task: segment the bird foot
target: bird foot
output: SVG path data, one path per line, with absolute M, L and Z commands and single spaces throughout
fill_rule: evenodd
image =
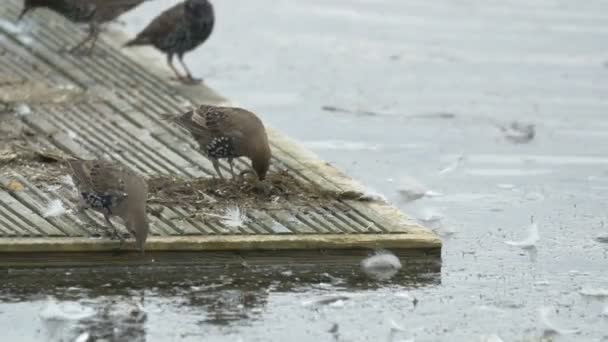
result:
M 190 76 L 186 76 L 188 77 L 172 77 L 171 79 L 174 81 L 178 81 L 186 85 L 194 85 L 202 83 L 202 79 L 200 78 L 194 78 Z
M 107 231 L 106 229 L 106 237 L 110 238 L 112 240 L 120 240 L 122 244 L 126 238 L 128 238 L 131 236 L 127 233 L 122 233 L 116 229 L 112 231 Z

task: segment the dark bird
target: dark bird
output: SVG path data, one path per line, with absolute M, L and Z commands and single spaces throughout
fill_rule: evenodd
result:
M 74 160 L 68 162 L 74 176 L 74 182 L 80 194 L 80 209 L 92 209 L 103 214 L 106 221 L 122 241 L 122 237 L 117 231 L 110 219 L 113 215 L 122 218 L 127 229 L 135 238 L 138 248 L 143 252 L 149 229 L 149 224 L 146 213 L 146 206 L 148 189 L 147 184 L 143 177 L 123 166 L 105 161 L 97 160 Z
M 201 81 L 200 79 L 195 79 L 183 61 L 184 54 L 192 50 L 207 40 L 211 34 L 213 29 L 215 18 L 212 4 L 206 0 L 187 0 L 174 6 L 163 12 L 158 16 L 141 32 L 132 40 L 126 43 L 125 46 L 152 45 L 167 55 L 167 63 L 176 75 L 179 80 L 185 83 L 197 83 Z M 185 76 L 181 75 L 173 64 L 173 55 L 177 56 L 186 74 Z
M 166 115 L 165 118 L 173 121 L 190 132 L 199 145 L 202 151 L 212 163 L 218 175 L 223 178 L 219 168 L 219 159 L 227 159 L 230 166 L 230 170 L 233 177 L 235 176 L 233 168 L 233 159 L 244 156 L 250 159 L 252 168 L 260 181 L 264 180 L 268 171 L 271 157 L 271 153 L 265 128 L 261 120 L 253 113 L 242 108 L 202 105 L 198 108 L 177 116 Z
M 25 14 L 31 10 L 42 7 L 52 10 L 60 14 L 69 20 L 76 23 L 89 23 L 89 34 L 70 51 L 74 52 L 77 51 L 83 47 L 86 43 L 91 42 L 91 44 L 87 50 L 87 54 L 93 50 L 100 32 L 100 25 L 113 20 L 147 0 L 24 0 L 24 6 L 17 20 L 21 20 Z

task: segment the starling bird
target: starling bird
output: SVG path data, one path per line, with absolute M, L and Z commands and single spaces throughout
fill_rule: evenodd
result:
M 194 109 L 178 116 L 165 116 L 189 131 L 198 143 L 203 152 L 211 161 L 218 175 L 223 178 L 219 168 L 219 159 L 228 159 L 232 176 L 235 176 L 233 168 L 233 159 L 244 156 L 250 159 L 252 167 L 261 182 L 265 179 L 270 163 L 271 153 L 266 132 L 263 123 L 255 114 L 242 108 L 201 105 L 198 109 Z
M 146 205 L 148 189 L 146 181 L 142 177 L 123 166 L 100 160 L 75 160 L 67 161 L 73 172 L 75 184 L 80 194 L 81 209 L 92 209 L 103 214 L 105 219 L 116 234 L 116 229 L 110 220 L 110 216 L 117 216 L 123 219 L 126 227 L 135 238 L 138 247 L 142 253 L 149 229 L 149 224 L 146 214 Z
M 213 29 L 215 19 L 212 4 L 206 0 L 186 0 L 165 11 L 158 16 L 141 32 L 132 40 L 126 43 L 124 46 L 152 45 L 163 52 L 167 55 L 167 63 L 176 75 L 179 80 L 185 83 L 197 83 L 201 81 L 200 79 L 195 79 L 183 61 L 183 55 L 192 50 L 207 40 L 211 34 Z M 173 65 L 173 55 L 177 55 L 181 65 L 186 73 L 186 76 L 181 75 Z
M 74 52 L 77 51 L 87 43 L 92 42 L 87 51 L 88 54 L 93 50 L 100 32 L 100 24 L 114 20 L 124 13 L 134 8 L 146 0 L 24 0 L 24 6 L 18 18 L 19 21 L 29 11 L 39 7 L 45 7 L 60 14 L 69 20 L 76 23 L 89 23 L 89 34 L 70 51 Z

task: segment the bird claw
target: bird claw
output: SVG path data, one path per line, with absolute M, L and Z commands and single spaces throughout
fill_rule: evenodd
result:
M 186 85 L 194 85 L 202 83 L 202 79 L 200 78 L 194 78 L 190 76 L 186 76 L 188 77 L 172 77 L 171 79 L 174 81 L 178 81 Z

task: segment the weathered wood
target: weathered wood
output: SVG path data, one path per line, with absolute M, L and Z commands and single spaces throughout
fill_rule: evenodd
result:
M 263 251 L 208 251 L 204 253 L 183 251 L 168 251 L 164 252 L 148 251 L 143 255 L 135 251 L 123 252 L 98 252 L 94 253 L 76 252 L 3 253 L 0 259 L 0 268 L 27 268 L 70 267 L 72 274 L 70 278 L 77 277 L 80 270 L 72 267 L 86 267 L 81 271 L 90 276 L 88 267 L 95 266 L 112 266 L 112 268 L 104 268 L 104 272 L 125 272 L 116 267 L 138 265 L 155 267 L 132 269 L 131 272 L 154 272 L 154 280 L 165 273 L 158 274 L 158 267 L 167 266 L 189 266 L 187 272 L 191 273 L 194 266 L 199 271 L 203 268 L 213 272 L 228 267 L 244 268 L 267 265 L 288 267 L 297 274 L 297 267 L 304 267 L 307 271 L 311 266 L 318 267 L 335 266 L 346 270 L 345 276 L 352 275 L 360 277 L 358 273 L 353 273 L 352 268 L 358 268 L 362 259 L 369 255 L 369 249 L 354 249 L 326 250 L 285 250 Z M 436 273 L 440 271 L 440 256 L 436 249 L 393 249 L 394 253 L 401 259 L 406 274 L 425 274 Z M 295 275 L 298 279 L 298 285 L 304 281 L 302 275 Z M 19 274 L 19 269 L 13 269 L 10 274 L 14 276 Z M 30 278 L 31 274 L 28 269 L 25 274 Z M 422 281 L 434 278 L 426 276 Z
M 207 236 L 183 236 L 153 237 L 149 238 L 146 244 L 146 251 L 230 251 L 253 250 L 278 250 L 341 249 L 409 248 L 414 249 L 433 249 L 441 247 L 441 242 L 438 238 L 430 239 L 427 234 L 413 234 L 317 234 L 297 235 L 293 234 L 261 235 L 229 235 Z M 83 238 L 76 237 L 70 238 L 57 237 L 52 239 L 42 238 L 0 238 L 0 252 L 73 252 L 88 251 L 92 252 L 105 251 L 111 251 L 119 247 L 120 242 L 115 240 Z M 137 250 L 133 240 L 129 240 L 123 245 L 124 250 Z M 404 241 L 408 243 L 404 247 Z
M 33 215 L 30 209 L 26 207 L 20 202 L 14 198 L 8 193 L 0 190 L 0 200 L 4 206 L 3 215 L 8 218 L 8 220 L 19 224 L 12 225 L 11 227 L 15 229 L 19 229 L 20 233 L 24 235 L 37 236 L 43 235 L 52 236 L 65 236 L 65 233 L 55 227 L 37 215 Z
M 44 145 L 81 158 L 110 158 L 128 165 L 145 176 L 174 175 L 187 178 L 216 175 L 213 167 L 188 133 L 161 118 L 161 114 L 178 114 L 190 106 L 200 104 L 231 105 L 227 101 L 205 86 L 185 86 L 168 81 L 170 75 L 162 57 L 148 49 L 118 49 L 127 37 L 116 31 L 102 36 L 92 57 L 58 54 L 59 49 L 76 44 L 82 34 L 75 26 L 50 11 L 39 11 L 26 19 L 36 21 L 37 29 L 27 33 L 28 37 L 0 27 L 0 49 L 10 48 L 11 58 L 0 60 L 0 70 L 17 70 L 9 75 L 60 89 L 66 84 L 80 92 L 77 100 L 56 104 L 27 102 L 32 110 L 32 114 L 21 117 L 22 122 L 43 138 Z M 312 186 L 321 192 L 336 194 L 336 199 L 325 202 L 281 203 L 282 207 L 265 209 L 242 207 L 247 218 L 241 226 L 230 227 L 213 206 L 212 213 L 199 209 L 152 204 L 151 209 L 151 235 L 145 249 L 151 253 L 168 253 L 172 251 L 202 251 L 303 250 L 369 248 L 398 248 L 438 250 L 442 244 L 436 235 L 381 200 L 363 201 L 353 199 L 366 193 L 364 187 L 271 127 L 267 128 L 273 154 L 270 174 L 285 169 L 299 182 L 298 187 Z M 53 218 L 42 218 L 41 205 L 56 197 L 66 204 L 73 201 L 64 188 L 49 196 L 44 190 L 47 186 L 35 187 L 22 177 L 26 189 L 9 196 L 12 201 L 0 204 L 0 252 L 22 254 L 25 259 L 31 257 L 30 252 L 48 253 L 85 252 L 91 253 L 90 263 L 96 263 L 97 256 L 117 248 L 118 241 L 90 238 L 104 232 L 106 224 L 101 215 L 88 210 L 77 217 L 72 213 Z M 21 6 L 20 0 L 8 0 L 6 6 L 0 6 L 0 18 L 17 16 Z M 41 73 L 32 73 L 14 59 L 22 55 L 27 64 L 37 65 Z M 235 162 L 237 172 L 249 168 L 249 162 L 241 158 Z M 133 242 L 128 242 L 126 248 L 133 251 Z M 115 221 L 118 228 L 126 232 L 122 224 Z M 222 162 L 222 169 L 228 172 L 227 164 Z M 66 234 L 70 237 L 44 236 Z M 238 198 L 229 197 L 239 206 Z

